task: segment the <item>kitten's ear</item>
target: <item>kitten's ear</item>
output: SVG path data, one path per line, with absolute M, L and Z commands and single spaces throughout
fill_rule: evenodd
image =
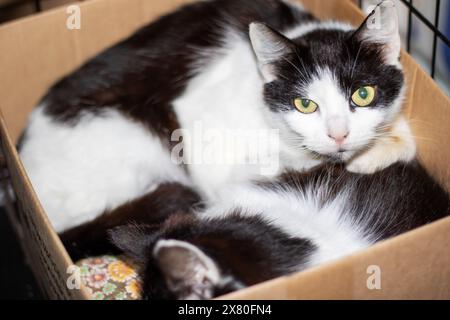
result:
M 251 23 L 249 29 L 249 34 L 252 45 L 258 61 L 261 72 L 267 82 L 271 82 L 277 78 L 274 68 L 274 63 L 280 60 L 284 56 L 295 51 L 295 45 L 290 40 L 273 29 L 262 23 Z
M 401 46 L 401 40 L 399 30 L 399 24 L 397 11 L 395 5 L 392 1 L 388 0 L 380 3 L 367 18 L 354 35 L 363 44 L 381 44 L 383 47 L 383 52 L 385 63 L 393 65 L 398 64 Z
M 190 243 L 174 240 L 159 240 L 154 248 L 153 255 L 158 265 L 166 280 L 166 283 L 170 291 L 176 295 L 180 299 L 209 299 L 213 297 L 213 293 L 214 286 L 220 282 L 221 275 L 219 269 L 214 261 L 198 248 Z
M 148 253 L 149 242 L 151 242 L 151 238 L 152 229 L 151 227 L 134 225 L 135 224 L 131 224 L 126 226 L 117 227 L 109 231 L 108 231 L 110 240 L 114 245 L 122 251 L 128 256 L 138 262 L 146 262 L 147 257 Z

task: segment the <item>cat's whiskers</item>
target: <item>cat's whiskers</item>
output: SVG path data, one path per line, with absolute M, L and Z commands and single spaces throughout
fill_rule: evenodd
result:
M 386 139 L 393 138 L 398 138 L 400 133 L 401 134 L 404 133 L 405 136 L 411 136 L 415 139 L 418 140 L 423 140 L 433 142 L 437 142 L 439 141 L 430 137 L 420 136 L 416 134 L 407 131 L 403 132 L 399 132 L 398 131 L 394 133 L 389 131 L 385 131 L 387 132 L 380 133 L 376 135 L 373 136 L 376 138 L 388 138 Z M 386 129 L 391 129 L 391 127 L 390 126 L 386 126 Z
M 304 73 L 302 73 L 300 69 L 291 61 L 285 57 L 282 58 L 282 59 L 292 66 L 298 73 L 299 74 L 302 81 L 306 81 L 306 77 Z
M 420 140 L 436 143 L 438 142 L 438 140 L 428 137 L 427 137 L 412 135 L 412 137 L 416 140 Z
M 356 67 L 359 57 L 361 50 L 362 46 L 361 48 L 361 45 L 360 45 L 356 56 L 353 65 L 351 72 L 351 78 L 353 78 L 354 71 Z
M 303 60 L 300 56 L 297 50 L 295 50 L 295 53 L 298 59 L 299 60 L 302 67 L 305 75 L 309 74 L 308 73 L 308 72 L 306 68 Z
M 289 79 L 287 76 L 280 72 L 278 75 L 285 80 L 288 81 Z

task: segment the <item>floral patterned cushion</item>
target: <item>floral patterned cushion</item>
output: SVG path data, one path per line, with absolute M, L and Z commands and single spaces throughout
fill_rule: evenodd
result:
M 77 265 L 80 269 L 81 278 L 84 285 L 91 294 L 93 299 L 98 300 L 135 300 L 139 299 L 141 295 L 140 282 L 136 270 L 136 265 L 129 259 L 123 256 L 114 257 L 112 256 L 102 256 L 100 257 L 90 258 L 79 261 Z

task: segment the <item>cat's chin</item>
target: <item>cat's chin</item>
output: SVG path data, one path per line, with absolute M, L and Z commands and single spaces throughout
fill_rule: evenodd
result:
M 354 153 L 355 152 L 348 151 L 346 152 L 340 152 L 332 154 L 328 157 L 334 162 L 346 162 L 351 159 Z
M 351 151 L 348 150 L 344 151 L 339 151 L 327 153 L 319 153 L 321 157 L 325 158 L 329 161 L 335 163 L 342 163 L 347 162 L 353 158 L 355 154 L 355 151 Z

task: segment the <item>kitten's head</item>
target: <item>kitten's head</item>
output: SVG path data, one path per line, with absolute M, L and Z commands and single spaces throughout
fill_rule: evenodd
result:
M 300 150 L 307 150 L 317 155 L 340 159 L 345 161 L 369 146 L 379 135 L 383 134 L 401 110 L 402 99 L 404 92 L 404 79 L 399 61 L 400 51 L 400 39 L 398 27 L 398 19 L 395 7 L 391 1 L 383 1 L 357 30 L 334 23 L 320 23 L 304 25 L 283 35 L 261 23 L 250 24 L 250 38 L 265 82 L 264 97 L 271 113 L 271 117 L 280 129 L 287 145 Z

